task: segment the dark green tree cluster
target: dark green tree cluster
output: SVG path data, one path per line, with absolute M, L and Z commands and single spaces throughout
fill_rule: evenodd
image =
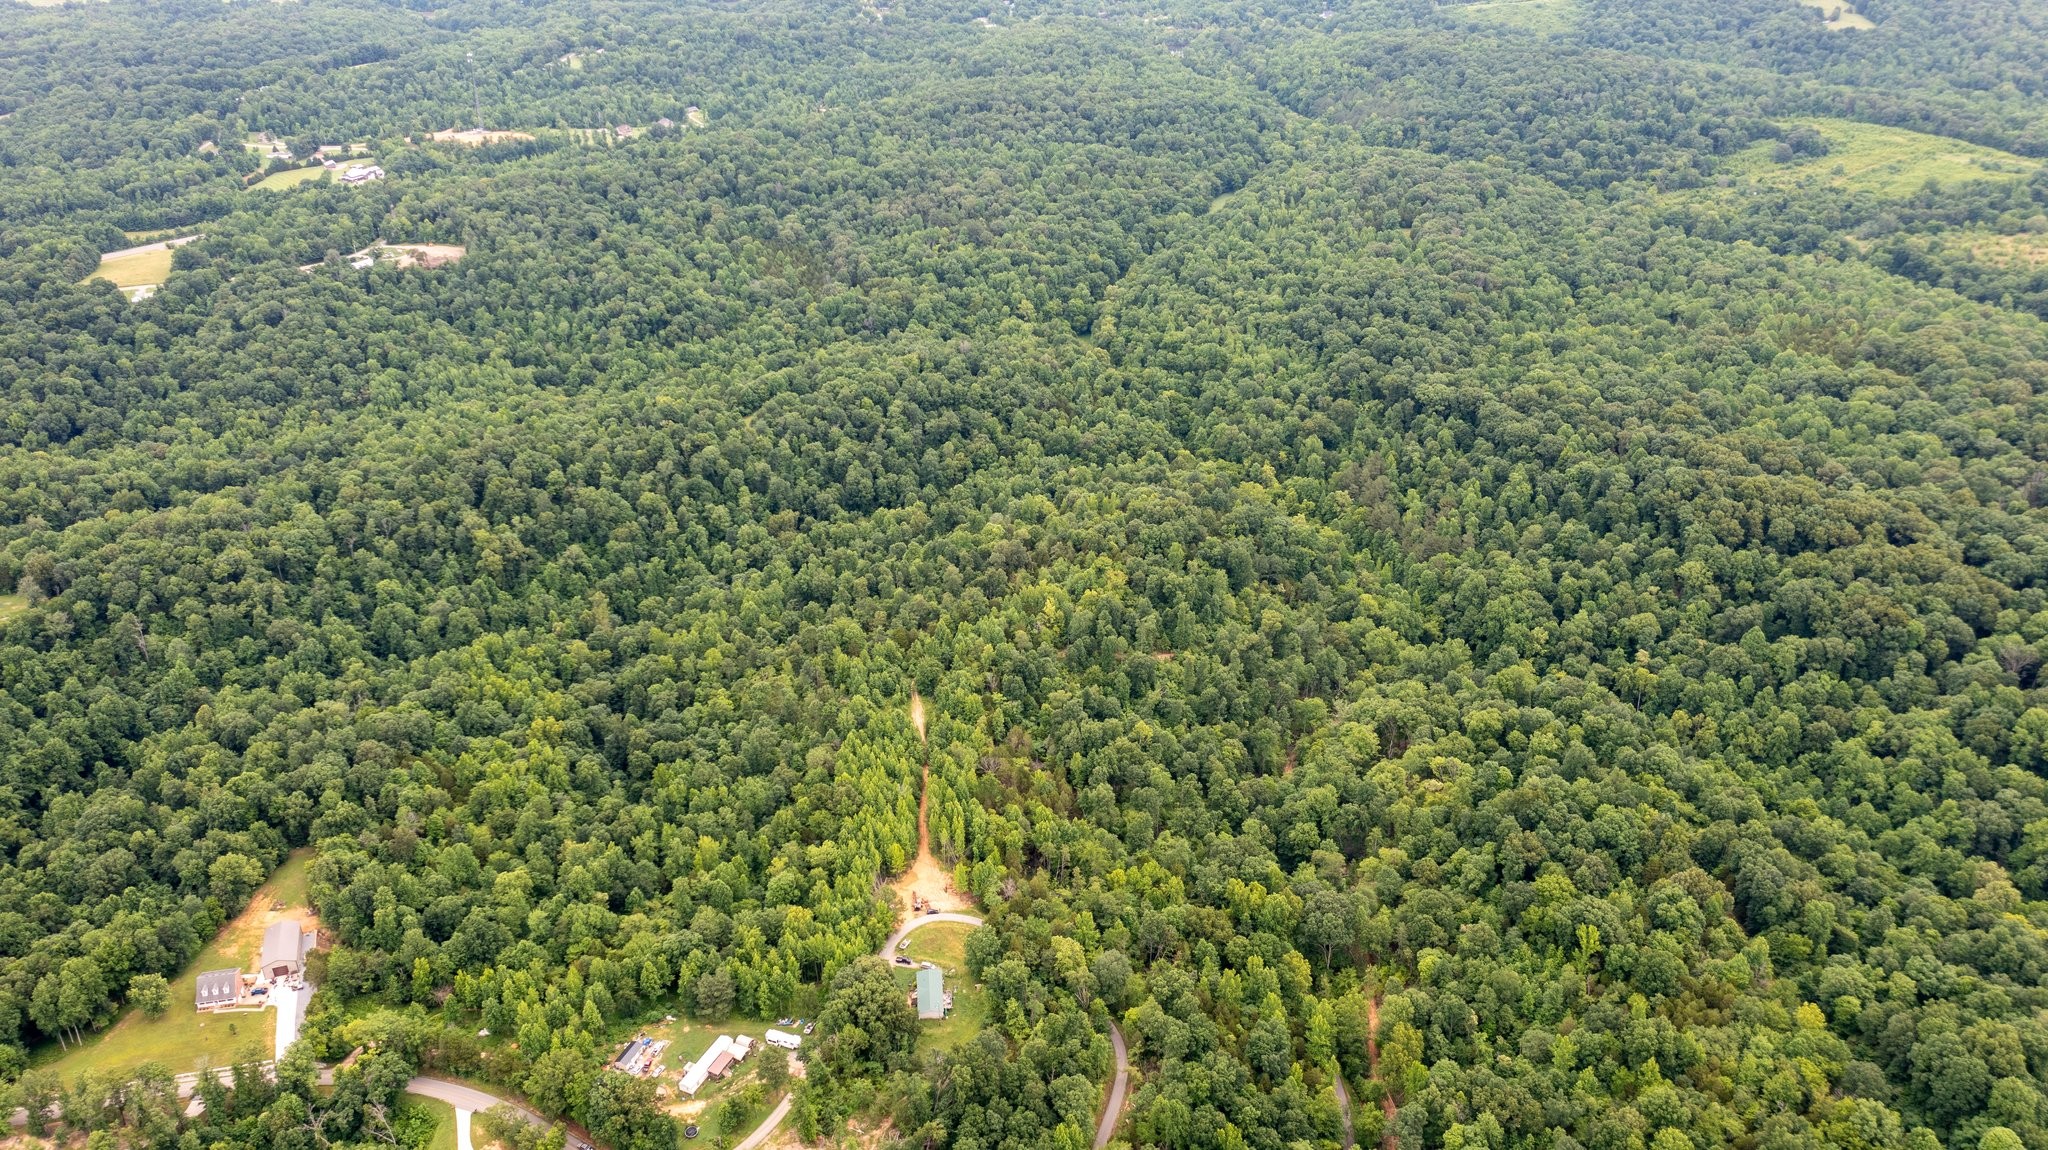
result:
M 6 16 L 0 58 L 0 648 L 0 1075 L 33 1114 L 134 1145 L 280 1150 L 420 1142 L 397 1094 L 415 1069 L 481 1078 L 619 1150 L 674 1150 L 654 1085 L 602 1069 L 621 1037 L 662 1015 L 815 1020 L 791 1120 L 807 1139 L 883 1122 L 906 1146 L 1014 1150 L 1091 1146 L 1117 1023 L 1142 1077 L 1120 1132 L 1133 1146 L 1276 1150 L 1393 1140 L 1406 1150 L 1705 1150 L 1717 1146 L 2048 1150 L 2048 409 L 2048 325 L 2025 259 L 2048 184 L 2020 173 L 1904 197 L 1723 186 L 1733 155 L 1823 172 L 1835 159 L 1794 117 L 1854 115 L 2037 152 L 2039 31 L 2009 7 L 1873 6 L 1874 33 L 1831 33 L 1795 3 L 1571 8 L 1560 32 L 1526 32 L 1416 5 L 1008 5 L 323 6 L 290 10 L 116 4 Z M 175 977 L 292 847 L 313 847 L 312 896 L 333 938 L 304 1042 L 271 1083 L 250 1067 L 185 1118 L 161 1073 L 55 1082 L 40 1060 L 187 991 Z M 921 784 L 934 848 L 987 915 L 966 953 L 990 1006 L 981 1034 L 932 1051 L 878 950 L 898 916 L 880 887 L 915 854 Z M 304 142 L 370 137 L 392 176 L 378 186 L 243 194 L 248 131 Z M 79 280 L 125 228 L 203 229 L 150 300 Z M 336 257 L 379 239 L 464 245 L 452 267 L 352 269 Z M 539 138 L 471 151 L 418 138 L 466 119 L 472 70 L 491 122 Z M 598 145 L 565 129 L 674 117 L 694 103 L 711 119 Z M 312 1075 L 362 1049 L 328 1094 Z

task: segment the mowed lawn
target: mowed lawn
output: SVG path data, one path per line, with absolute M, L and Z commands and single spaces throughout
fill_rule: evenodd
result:
M 5 623 L 26 611 L 29 605 L 25 596 L 18 594 L 0 594 L 0 623 Z
M 265 190 L 270 191 L 283 191 L 305 183 L 326 179 L 330 171 L 321 165 L 287 170 L 271 174 L 249 187 L 249 191 Z
M 127 288 L 162 284 L 169 277 L 175 253 L 173 249 L 166 248 L 108 258 L 104 256 L 90 278 L 108 279 L 118 287 Z
M 1826 140 L 1830 151 L 1824 156 L 1799 158 L 1781 164 L 1774 159 L 1775 142 L 1759 143 L 1729 158 L 1722 173 L 1737 184 L 1843 190 L 1903 199 L 1919 192 L 1930 179 L 1946 184 L 1977 180 L 2018 180 L 2040 169 L 2041 161 L 1947 137 L 1838 119 L 1818 118 L 1785 122 L 1784 128 L 1811 127 Z
M 907 937 L 907 946 L 901 953 L 917 962 L 932 962 L 944 972 L 946 986 L 953 998 L 954 1007 L 942 1020 L 925 1020 L 920 1022 L 920 1047 L 932 1049 L 952 1049 L 969 1040 L 987 1024 L 988 1008 L 985 990 L 969 979 L 965 961 L 965 940 L 974 927 L 955 923 L 935 923 L 918 928 Z M 892 968 L 906 993 L 914 986 L 915 969 L 898 966 Z
M 161 1018 L 150 1020 L 137 1010 L 126 1010 L 112 1027 L 65 1052 L 53 1044 L 42 1053 L 67 1082 L 87 1071 L 129 1070 L 157 1061 L 177 1073 L 226 1064 L 251 1055 L 259 1060 L 271 1057 L 276 1019 L 268 1010 L 201 1015 L 195 1007 L 196 977 L 199 972 L 230 967 L 248 969 L 253 963 L 274 902 L 297 908 L 306 905 L 310 849 L 294 852 L 252 898 L 249 909 L 228 924 L 216 938 L 171 984 L 172 1006 Z

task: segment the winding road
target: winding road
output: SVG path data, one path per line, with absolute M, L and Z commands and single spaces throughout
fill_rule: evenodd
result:
M 754 1150 L 767 1140 L 791 1109 L 793 1101 L 793 1090 L 785 1092 L 784 1097 L 757 1128 L 736 1146 L 735 1150 Z
M 1352 1102 L 1343 1074 L 1341 1066 L 1335 1066 L 1332 1083 L 1339 1110 L 1341 1129 L 1341 1150 L 1353 1150 L 1355 1143 Z M 469 1150 L 466 1146 L 461 1150 Z
M 1103 1113 L 1099 1120 L 1094 1143 L 1094 1150 L 1103 1150 L 1109 1143 L 1123 1110 L 1127 1091 L 1129 1064 L 1126 1044 L 1118 1026 L 1112 1018 L 1109 1023 L 1111 1041 L 1115 1062 L 1115 1070 Z
M 548 1121 L 538 1113 L 520 1104 L 503 1099 L 466 1084 L 425 1077 L 414 1077 L 407 1082 L 405 1092 L 447 1103 L 459 1111 L 484 1111 L 499 1106 L 505 1106 L 533 1125 L 546 1125 Z

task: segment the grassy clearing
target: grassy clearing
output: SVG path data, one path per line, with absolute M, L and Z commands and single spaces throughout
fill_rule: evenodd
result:
M 1946 234 L 1949 244 L 1964 246 L 1975 261 L 1985 265 L 2004 268 L 2037 269 L 2048 267 L 2048 234 L 2038 233 L 2000 234 L 1978 229 L 1964 229 Z
M 1820 10 L 1827 28 L 1834 31 L 1859 30 L 1868 30 L 1876 27 L 1873 22 L 1849 6 L 1846 0 L 1798 0 L 1802 5 Z
M 1571 28 L 1576 11 L 1575 0 L 1481 0 L 1475 3 L 1443 5 L 1440 10 L 1456 13 L 1472 21 L 1542 33 L 1565 32 Z
M 920 1020 L 919 1049 L 946 1050 L 953 1049 L 973 1038 L 988 1022 L 989 1007 L 985 989 L 979 985 L 968 982 L 964 974 L 957 978 L 949 971 L 945 985 L 953 1000 L 953 1007 L 944 1019 Z M 907 996 L 915 986 L 915 972 L 913 968 L 893 967 L 893 972 L 898 984 Z
M 26 612 L 29 605 L 25 596 L 11 593 L 9 594 L 0 594 L 0 624 L 3 624 Z
M 918 928 L 906 940 L 908 944 L 903 953 L 915 961 L 931 961 L 940 967 L 951 979 L 965 976 L 965 946 L 968 935 L 975 928 L 959 923 L 936 923 Z
M 123 289 L 162 284 L 171 273 L 174 251 L 169 248 L 107 258 L 103 256 L 98 267 L 90 278 L 106 279 Z
M 908 945 L 902 953 L 917 962 L 932 962 L 945 972 L 947 988 L 953 999 L 953 1008 L 944 1019 L 921 1021 L 920 1046 L 931 1049 L 952 1049 L 969 1040 L 988 1023 L 988 1005 L 985 989 L 969 980 L 965 963 L 965 946 L 968 935 L 974 928 L 963 924 L 937 923 L 917 929 L 908 938 Z M 898 982 L 907 992 L 915 985 L 915 969 L 892 966 Z
M 284 917 L 311 921 L 306 906 L 311 850 L 294 852 L 269 880 L 255 892 L 247 909 L 228 924 L 207 948 L 172 981 L 172 1006 L 160 1019 L 149 1019 L 136 1010 L 126 1011 L 110 1029 L 65 1052 L 53 1046 L 45 1049 L 49 1064 L 68 1081 L 83 1072 L 132 1070 L 148 1062 L 160 1062 L 175 1073 L 222 1065 L 252 1053 L 259 1059 L 271 1057 L 275 1018 L 266 1010 L 200 1014 L 194 1005 L 195 981 L 199 972 L 230 967 L 246 969 L 253 965 L 265 928 Z M 284 911 L 272 909 L 283 902 Z
M 292 169 L 271 174 L 255 184 L 249 186 L 248 191 L 283 191 L 305 183 L 328 179 L 329 171 L 323 167 L 315 166 L 304 168 Z
M 1729 158 L 1721 174 L 1731 185 L 1810 188 L 1872 193 L 1887 197 L 1905 197 L 1918 193 L 1930 179 L 1946 184 L 1975 180 L 2019 179 L 2039 169 L 2041 161 L 1950 138 L 1844 120 L 1822 118 L 1786 122 L 1785 128 L 1812 127 L 1829 143 L 1829 154 L 1781 163 L 1773 159 L 1774 143 L 1763 142 Z

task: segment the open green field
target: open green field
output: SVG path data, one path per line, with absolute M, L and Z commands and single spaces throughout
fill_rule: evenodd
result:
M 1513 27 L 1533 32 L 1564 32 L 1570 29 L 1576 9 L 1575 0 L 1480 0 L 1476 3 L 1443 5 L 1439 10 L 1457 14 L 1474 21 L 1499 26 Z
M 42 1059 L 68 1081 L 86 1071 L 131 1070 L 149 1062 L 159 1062 L 177 1073 L 226 1064 L 253 1051 L 258 1059 L 271 1057 L 275 1018 L 266 1010 L 202 1014 L 194 1006 L 195 978 L 202 971 L 232 967 L 245 969 L 252 965 L 265 928 L 278 916 L 270 908 L 281 901 L 288 909 L 305 906 L 311 850 L 294 851 L 268 882 L 258 889 L 244 913 L 230 922 L 207 948 L 172 981 L 172 1006 L 161 1018 L 150 1020 L 137 1010 L 128 1010 L 107 1030 L 66 1051 L 52 1044 L 40 1052 Z
M 1837 31 L 1874 29 L 1875 24 L 1865 16 L 1851 8 L 1846 0 L 1798 0 L 1802 5 L 1820 10 L 1829 29 Z
M 107 279 L 123 289 L 164 283 L 171 271 L 174 253 L 172 249 L 166 248 L 110 258 L 104 257 L 90 278 Z
M 918 962 L 932 962 L 945 973 L 947 989 L 953 996 L 953 1008 L 944 1019 L 921 1021 L 920 1046 L 931 1049 L 952 1049 L 969 1040 L 987 1024 L 988 1009 L 986 993 L 980 985 L 969 980 L 965 963 L 965 942 L 973 927 L 954 923 L 936 923 L 920 928 L 908 936 L 908 945 L 901 953 Z M 898 981 L 907 992 L 914 986 L 915 972 L 914 968 L 892 967 Z
M 29 605 L 25 596 L 11 593 L 9 594 L 0 594 L 0 623 L 5 623 L 26 611 Z
M 306 183 L 326 179 L 330 173 L 326 168 L 317 166 L 287 170 L 271 174 L 255 184 L 249 186 L 248 191 L 266 190 L 273 191 L 282 191 Z
M 1919 192 L 1930 179 L 1946 184 L 1974 180 L 2023 178 L 2040 168 L 2041 161 L 1946 137 L 1837 119 L 1822 118 L 1790 121 L 1782 125 L 1787 128 L 1813 127 L 1829 143 L 1829 154 L 1779 163 L 1773 158 L 1774 142 L 1759 143 L 1729 158 L 1721 173 L 1738 185 L 1823 189 L 1830 188 L 1902 198 Z
M 936 923 L 919 928 L 906 938 L 908 944 L 902 953 L 917 962 L 932 961 L 945 971 L 949 980 L 965 977 L 965 946 L 967 937 L 975 928 L 959 923 Z

